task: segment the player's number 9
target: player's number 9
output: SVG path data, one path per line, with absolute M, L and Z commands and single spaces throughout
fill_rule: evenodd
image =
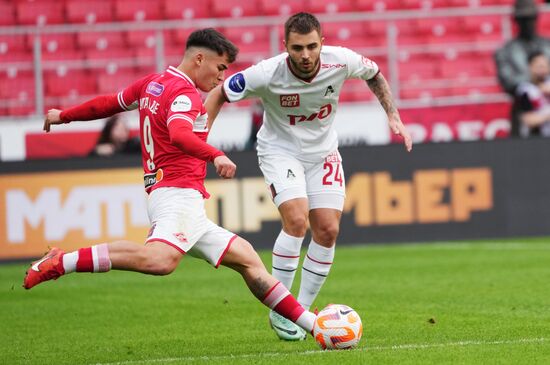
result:
M 143 124 L 143 139 L 145 148 L 150 157 L 147 161 L 147 166 L 150 171 L 155 170 L 155 163 L 153 162 L 154 154 L 154 143 L 152 138 L 151 129 L 151 125 L 149 117 L 145 116 Z

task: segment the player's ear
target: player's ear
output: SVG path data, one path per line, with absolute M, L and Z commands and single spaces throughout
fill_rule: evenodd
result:
M 196 62 L 197 66 L 200 66 L 204 60 L 205 57 L 203 53 L 201 52 L 197 52 L 195 55 L 195 64 Z

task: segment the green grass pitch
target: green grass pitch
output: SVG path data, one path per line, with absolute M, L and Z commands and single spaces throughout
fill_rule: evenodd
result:
M 330 303 L 342 303 L 352 306 L 363 317 L 364 335 L 359 347 L 350 351 L 320 351 L 312 337 L 301 343 L 279 341 L 268 325 L 267 310 L 253 298 L 238 275 L 227 268 L 216 270 L 201 261 L 186 256 L 177 271 L 168 277 L 154 277 L 128 272 L 111 272 L 107 274 L 73 274 L 26 291 L 20 287 L 27 264 L 0 264 L 0 364 L 107 364 L 111 365 L 162 364 L 429 364 L 550 364 L 550 238 L 516 240 L 394 245 L 342 246 L 338 248 L 332 272 L 316 302 L 319 309 Z M 270 263 L 270 252 L 261 252 L 265 263 Z

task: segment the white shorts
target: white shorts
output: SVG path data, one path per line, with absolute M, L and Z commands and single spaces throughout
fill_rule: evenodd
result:
M 172 187 L 155 189 L 149 196 L 148 205 L 148 212 L 151 223 L 151 227 L 146 242 L 161 241 L 175 248 L 183 254 L 188 253 L 192 256 L 202 258 L 217 268 L 220 264 L 225 254 L 233 241 L 238 236 L 215 224 L 207 218 L 204 207 L 204 198 L 197 190 Z
M 262 171 L 266 183 L 270 189 L 274 203 L 279 207 L 283 202 L 297 198 L 307 198 L 309 203 L 309 209 L 328 208 L 343 211 L 345 196 L 345 180 L 341 157 L 337 149 L 320 162 L 316 163 L 303 162 L 291 156 L 278 154 L 263 156 L 259 157 L 259 166 Z

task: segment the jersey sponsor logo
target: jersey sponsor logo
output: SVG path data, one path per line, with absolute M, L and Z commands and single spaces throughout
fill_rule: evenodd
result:
M 309 121 L 312 121 L 317 119 L 321 120 L 329 116 L 332 111 L 332 105 L 330 104 L 326 104 L 321 107 L 319 111 L 312 114 L 308 116 L 306 115 L 287 115 L 289 118 L 289 124 L 291 125 L 295 125 L 298 123 Z
M 238 73 L 236 74 L 230 78 L 228 85 L 230 90 L 237 93 L 240 93 L 244 91 L 246 84 L 243 73 Z
M 329 85 L 326 90 L 324 96 L 326 97 L 331 95 L 335 92 L 333 87 L 331 86 L 333 85 Z
M 287 95 L 280 95 L 280 106 L 283 107 L 296 107 L 300 106 L 300 98 L 299 94 L 291 94 Z
M 172 103 L 170 108 L 172 112 L 185 112 L 190 111 L 192 107 L 192 103 L 189 97 L 185 95 L 178 95 Z
M 147 189 L 159 182 L 163 180 L 163 171 L 164 170 L 160 169 L 155 172 L 144 174 L 144 183 L 145 189 Z
M 344 64 L 321 64 L 321 68 L 325 69 L 336 68 L 344 68 L 347 66 Z
M 173 234 L 176 239 L 182 243 L 186 243 L 188 242 L 186 237 L 185 234 L 180 232 L 181 233 L 175 233 Z
M 157 97 L 161 95 L 162 94 L 164 90 L 164 86 L 161 84 L 155 82 L 151 82 L 147 85 L 146 92 L 147 93 Z

